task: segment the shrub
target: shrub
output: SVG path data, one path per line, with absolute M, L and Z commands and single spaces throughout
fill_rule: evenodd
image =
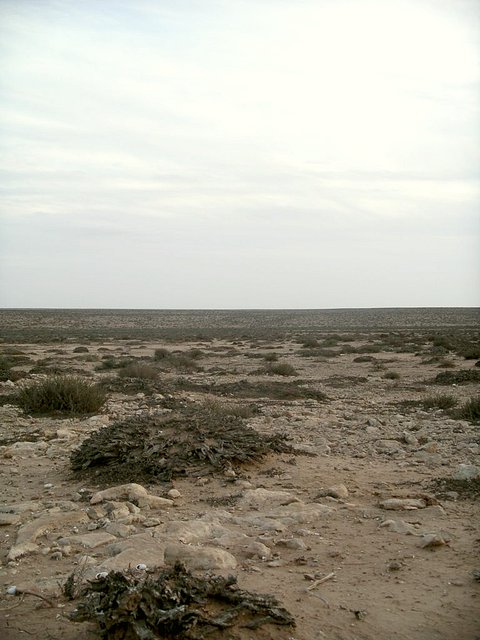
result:
M 88 353 L 89 351 L 89 349 L 87 347 L 83 346 L 79 346 L 73 349 L 73 353 Z
M 308 337 L 303 340 L 302 341 L 301 343 L 304 348 L 309 348 L 309 349 L 318 347 L 319 345 L 318 340 L 312 337 Z
M 369 355 L 365 355 L 363 356 L 359 356 L 353 359 L 353 362 L 358 363 L 365 363 L 374 362 L 375 360 L 375 358 L 373 356 Z
M 291 365 L 287 363 L 279 363 L 277 364 L 273 364 L 269 365 L 265 372 L 269 375 L 292 376 L 297 376 L 299 375 L 295 368 Z
M 79 377 L 71 376 L 53 376 L 34 383 L 21 389 L 16 397 L 17 404 L 27 413 L 51 413 L 55 412 L 71 414 L 77 414 L 92 413 L 98 411 L 104 403 L 106 397 L 103 391 L 97 386 Z
M 480 371 L 476 369 L 463 369 L 455 372 L 445 371 L 438 374 L 433 381 L 433 383 L 442 384 L 464 384 L 480 382 Z
M 476 396 L 478 397 L 471 398 L 460 408 L 459 413 L 459 417 L 466 420 L 473 421 L 471 422 L 480 420 L 480 396 Z
M 232 404 L 225 402 L 223 402 L 216 398 L 207 398 L 203 404 L 203 409 L 208 412 L 211 412 L 215 414 L 226 415 L 230 415 L 245 419 L 247 419 L 258 413 L 258 408 L 248 404 Z
M 456 397 L 450 394 L 445 394 L 440 393 L 425 397 L 422 401 L 422 406 L 426 409 L 440 409 L 447 410 L 452 408 L 456 406 L 458 401 L 457 401 Z
M 119 370 L 118 375 L 123 378 L 136 378 L 146 380 L 155 380 L 158 376 L 158 371 L 153 367 L 147 364 L 137 363 L 131 363 Z
M 388 371 L 384 374 L 383 378 L 387 379 L 396 380 L 400 379 L 400 375 L 398 372 L 392 371 Z
M 267 353 L 263 355 L 263 360 L 264 358 L 265 362 L 269 362 L 269 363 L 278 361 L 278 355 L 275 353 Z
M 169 357 L 170 356 L 170 352 L 168 349 L 164 348 L 159 348 L 155 350 L 154 355 L 154 359 L 157 360 L 163 360 Z

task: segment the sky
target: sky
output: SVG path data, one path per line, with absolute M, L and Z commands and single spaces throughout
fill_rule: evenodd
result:
M 480 4 L 475 0 L 81 0 L 0 0 L 0 307 L 211 309 L 480 306 Z

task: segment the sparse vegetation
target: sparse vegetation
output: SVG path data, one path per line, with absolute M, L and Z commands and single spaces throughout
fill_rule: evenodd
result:
M 158 378 L 158 370 L 150 365 L 143 363 L 131 363 L 119 370 L 118 375 L 123 378 L 136 378 L 146 380 L 154 380 Z
M 471 398 L 462 405 L 459 410 L 458 414 L 460 418 L 474 422 L 480 421 L 480 396 Z
M 401 377 L 399 373 L 395 371 L 387 371 L 383 376 L 383 378 L 393 380 L 397 380 Z
M 457 398 L 453 395 L 444 393 L 439 393 L 437 394 L 431 395 L 424 398 L 421 402 L 424 409 L 438 409 L 447 410 L 451 409 L 456 406 L 458 402 Z
M 480 370 L 476 369 L 463 369 L 454 372 L 450 371 L 445 371 L 438 374 L 432 382 L 438 384 L 446 385 L 476 383 L 480 382 Z
M 288 376 L 297 376 L 299 375 L 297 371 L 293 366 L 288 363 L 278 363 L 276 364 L 271 364 L 266 368 L 265 372 L 269 375 L 278 375 L 287 377 Z
M 102 407 L 106 398 L 105 394 L 99 387 L 80 377 L 70 376 L 52 376 L 24 387 L 19 391 L 16 397 L 16 402 L 26 413 L 35 414 L 51 413 L 74 414 L 87 414 L 96 412 Z

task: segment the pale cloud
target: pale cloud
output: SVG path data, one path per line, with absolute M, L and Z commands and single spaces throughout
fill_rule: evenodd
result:
M 478 4 L 464 0 L 454 3 L 428 0 L 182 1 L 174 3 L 149 0 L 97 1 L 4 0 L 2 4 L 3 75 L 0 105 L 2 128 L 0 166 L 3 249 L 3 306 L 289 307 L 474 305 L 479 303 L 478 243 L 480 37 L 474 21 L 479 19 Z

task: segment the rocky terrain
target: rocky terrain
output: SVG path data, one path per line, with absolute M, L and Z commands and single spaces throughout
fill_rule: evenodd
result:
M 31 337 L 37 326 L 11 336 L 11 324 L 0 350 L 3 358 L 0 416 L 0 550 L 0 637 L 76 640 L 101 637 L 94 623 L 71 621 L 83 586 L 116 570 L 147 573 L 157 567 L 173 567 L 178 560 L 194 573 L 234 574 L 241 589 L 274 596 L 295 619 L 295 625 L 236 626 L 207 637 L 315 640 L 393 639 L 456 640 L 480 638 L 479 480 L 480 442 L 478 421 L 461 408 L 479 395 L 478 334 L 476 327 L 315 330 L 260 331 L 241 327 L 241 334 L 166 336 L 156 339 L 131 336 Z M 104 386 L 107 401 L 95 415 L 25 414 L 15 400 L 20 388 L 57 375 L 75 375 Z M 131 464 L 115 476 L 116 459 L 75 469 L 72 460 L 93 435 L 107 427 L 116 428 L 132 418 L 137 425 L 149 424 L 149 446 L 139 446 L 137 431 L 124 431 Z M 259 443 L 284 438 L 285 448 L 264 447 L 258 456 L 242 463 L 239 451 L 228 461 L 212 434 L 201 441 L 196 415 L 224 420 L 233 415 Z M 199 437 L 196 459 L 183 457 L 165 438 L 172 419 L 186 450 Z M 155 461 L 158 477 L 145 462 L 158 446 L 165 447 Z

